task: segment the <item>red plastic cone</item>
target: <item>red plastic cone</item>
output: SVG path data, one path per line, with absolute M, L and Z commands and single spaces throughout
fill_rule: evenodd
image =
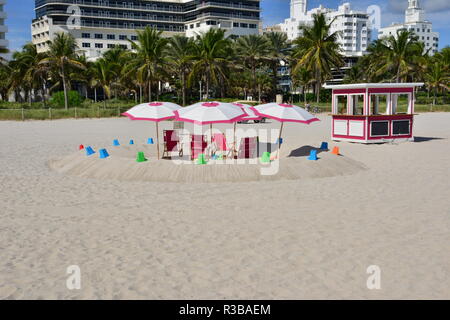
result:
M 82 146 L 81 144 L 79 147 L 79 150 L 83 150 L 84 148 L 83 144 Z

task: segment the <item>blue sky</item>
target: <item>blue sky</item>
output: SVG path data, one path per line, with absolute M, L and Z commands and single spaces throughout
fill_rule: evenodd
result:
M 30 40 L 30 23 L 34 16 L 34 0 L 7 0 L 6 9 L 8 13 L 7 25 L 9 26 L 9 32 L 7 37 L 10 42 L 10 48 L 14 51 Z M 402 22 L 404 19 L 404 10 L 407 5 L 407 0 L 355 0 L 351 1 L 329 0 L 309 0 L 308 4 L 308 8 L 314 8 L 321 4 L 327 7 L 335 8 L 340 4 L 344 2 L 350 2 L 354 8 L 364 10 L 370 5 L 380 5 L 382 12 L 382 26 L 386 26 L 394 22 Z M 448 21 L 450 14 L 450 0 L 422 0 L 421 4 L 427 11 L 427 19 L 433 22 L 433 30 L 440 32 L 440 48 L 450 45 L 450 29 Z M 281 22 L 289 16 L 289 6 L 290 0 L 261 0 L 263 23 L 265 25 L 271 25 Z

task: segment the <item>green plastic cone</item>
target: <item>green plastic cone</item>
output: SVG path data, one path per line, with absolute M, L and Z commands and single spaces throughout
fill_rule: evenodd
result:
M 137 153 L 137 157 L 136 161 L 139 162 L 144 162 L 148 160 L 145 157 L 144 152 L 139 152 Z
M 199 154 L 197 161 L 197 164 L 207 164 L 205 157 L 205 155 L 203 154 Z
M 264 152 L 261 158 L 261 162 L 264 163 L 270 163 L 271 160 L 270 159 L 271 155 L 270 152 Z

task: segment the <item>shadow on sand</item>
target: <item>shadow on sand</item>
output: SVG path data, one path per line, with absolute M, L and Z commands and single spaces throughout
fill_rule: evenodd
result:
M 414 137 L 414 142 L 426 142 L 434 140 L 444 140 L 444 138 L 436 137 Z
M 328 151 L 326 150 L 322 150 L 319 148 L 314 147 L 310 146 L 302 146 L 302 147 L 292 150 L 288 156 L 289 157 L 306 157 L 310 155 L 311 150 L 316 150 L 318 156 L 321 152 Z

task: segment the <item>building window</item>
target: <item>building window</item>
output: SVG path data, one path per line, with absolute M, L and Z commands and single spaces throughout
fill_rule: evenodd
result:
M 89 43 L 82 43 L 82 47 L 85 48 L 90 48 L 91 46 L 91 44 Z
M 103 39 L 103 34 L 95 34 L 95 39 Z
M 119 39 L 122 40 L 127 40 L 127 36 L 125 35 L 119 35 Z
M 131 38 L 131 40 L 136 41 L 138 40 L 138 37 L 136 35 L 132 35 Z
M 82 38 L 87 39 L 91 38 L 90 37 L 90 33 L 82 33 Z
M 239 23 L 235 22 L 233 23 L 233 27 L 239 27 Z
M 241 28 L 248 28 L 248 24 L 246 23 L 242 23 L 240 24 Z
M 103 49 L 103 44 L 101 43 L 95 43 L 95 48 L 101 49 L 102 47 Z
M 116 46 L 113 44 L 107 44 L 107 48 L 110 49 L 114 48 Z
M 107 37 L 108 40 L 115 40 L 115 38 L 116 38 L 114 34 L 108 34 Z

